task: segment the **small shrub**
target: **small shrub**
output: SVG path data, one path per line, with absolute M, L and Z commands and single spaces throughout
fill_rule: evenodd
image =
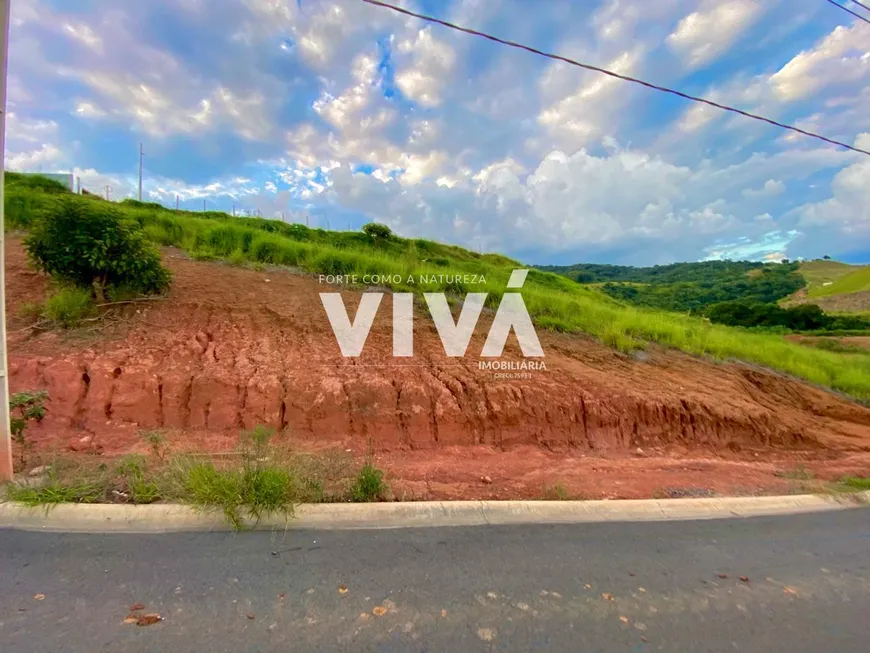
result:
M 44 404 L 48 397 L 47 391 L 43 390 L 14 393 L 9 399 L 10 421 L 10 428 L 12 439 L 20 445 L 20 460 L 22 467 L 25 466 L 31 443 L 26 437 L 26 430 L 30 421 L 40 422 L 45 415 L 46 411 Z
M 379 469 L 368 459 L 360 470 L 350 489 L 350 497 L 353 502 L 370 502 L 375 501 L 382 497 L 386 491 L 386 485 L 383 480 L 384 472 Z
M 368 223 L 362 227 L 362 231 L 371 238 L 375 240 L 388 240 L 393 237 L 393 233 L 387 225 L 376 223 Z
M 152 453 L 158 460 L 163 461 L 165 460 L 168 453 L 168 445 L 166 437 L 161 431 L 155 430 L 141 432 L 141 435 L 150 447 Z
M 60 289 L 45 302 L 43 309 L 43 316 L 64 329 L 74 328 L 78 326 L 86 319 L 93 316 L 97 311 L 90 291 L 80 288 L 69 287 Z
M 125 284 L 144 294 L 160 292 L 169 285 L 171 278 L 169 271 L 161 265 L 159 253 L 145 241 L 144 236 L 137 223 L 125 219 L 121 211 L 108 203 L 87 202 L 73 195 L 62 199 L 52 214 L 42 215 L 33 225 L 25 243 L 29 256 L 38 268 L 60 280 L 82 287 L 93 288 L 99 299 L 103 298 L 107 286 Z

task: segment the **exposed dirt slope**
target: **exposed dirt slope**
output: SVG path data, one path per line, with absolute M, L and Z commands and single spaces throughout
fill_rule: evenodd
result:
M 391 298 L 386 294 L 361 359 L 342 359 L 317 293 L 330 289 L 309 278 L 278 270 L 260 272 L 186 260 L 180 252 L 167 250 L 166 261 L 176 276 L 169 300 L 131 306 L 129 319 L 80 336 L 35 335 L 17 315 L 22 302 L 38 300 L 46 282 L 26 267 L 20 244 L 10 241 L 7 262 L 10 332 L 10 382 L 13 390 L 47 388 L 51 397 L 49 416 L 33 436 L 46 441 L 90 433 L 108 451 L 132 446 L 137 428 L 167 427 L 217 435 L 260 424 L 287 429 L 300 440 L 372 443 L 377 451 L 439 449 L 453 445 L 488 445 L 503 450 L 529 444 L 540 449 L 603 453 L 675 446 L 683 450 L 727 451 L 802 450 L 823 458 L 839 451 L 870 451 L 870 409 L 796 381 L 742 365 L 705 362 L 678 353 L 655 350 L 632 359 L 587 338 L 540 332 L 548 370 L 532 372 L 531 380 L 494 378 L 496 373 L 476 368 L 490 317 L 482 318 L 465 360 L 448 359 L 424 310 L 415 317 L 415 357 L 408 359 L 392 358 Z M 345 302 L 353 316 L 360 293 L 343 291 Z M 518 360 L 519 350 L 512 341 L 505 355 Z

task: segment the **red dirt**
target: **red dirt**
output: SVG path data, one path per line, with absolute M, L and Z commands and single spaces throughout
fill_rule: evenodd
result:
M 261 424 L 276 427 L 304 448 L 343 447 L 360 453 L 370 444 L 394 480 L 394 488 L 415 498 L 537 497 L 545 485 L 562 484 L 571 495 L 627 497 L 648 496 L 665 488 L 697 487 L 737 493 L 779 490 L 787 483 L 772 472 L 804 464 L 824 474 L 870 471 L 870 409 L 781 375 L 743 365 L 714 363 L 654 347 L 637 360 L 612 350 L 589 338 L 540 332 L 547 370 L 529 372 L 531 379 L 503 379 L 476 366 L 491 316 L 483 317 L 465 359 L 447 359 L 425 310 L 415 314 L 414 358 L 393 359 L 390 295 L 386 294 L 360 359 L 342 358 L 317 293 L 340 290 L 352 315 L 361 293 L 320 285 L 317 278 L 276 270 L 262 272 L 188 260 L 179 250 L 166 249 L 163 257 L 175 276 L 169 299 L 125 306 L 123 319 L 72 334 L 37 333 L 19 313 L 22 303 L 44 297 L 46 280 L 27 268 L 20 242 L 10 238 L 6 251 L 11 390 L 46 389 L 50 392 L 49 414 L 30 434 L 38 449 L 75 449 L 113 455 L 144 449 L 139 429 L 162 428 L 182 448 L 211 451 L 232 447 L 239 429 Z M 521 358 L 515 340 L 505 349 L 508 359 Z

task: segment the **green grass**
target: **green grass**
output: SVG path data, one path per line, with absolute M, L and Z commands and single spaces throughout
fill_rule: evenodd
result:
M 5 486 L 6 498 L 30 507 L 49 507 L 62 503 L 116 503 L 145 504 L 163 501 L 184 503 L 205 512 L 218 512 L 235 530 L 240 530 L 268 515 L 279 514 L 290 520 L 296 505 L 304 503 L 379 501 L 386 498 L 389 490 L 382 470 L 376 467 L 368 455 L 362 465 L 356 464 L 346 453 L 336 452 L 309 454 L 292 451 L 287 442 L 273 442 L 274 432 L 263 427 L 241 433 L 236 450 L 219 455 L 180 454 L 171 455 L 165 435 L 154 431 L 142 433 L 143 441 L 151 446 L 150 456 L 128 455 L 114 461 L 97 460 L 91 457 L 59 457 L 53 460 L 44 479 L 28 479 L 29 483 L 10 483 Z
M 349 491 L 352 502 L 369 502 L 376 501 L 384 497 L 387 488 L 383 479 L 384 473 L 379 469 L 368 459 L 360 470 Z
M 287 266 L 318 274 L 397 276 L 381 284 L 394 290 L 416 292 L 488 293 L 487 306 L 497 308 L 513 268 L 528 267 L 498 254 L 480 254 L 453 246 L 420 239 L 373 239 L 362 233 L 328 231 L 259 218 L 236 218 L 224 213 L 175 211 L 127 200 L 121 203 L 129 219 L 139 223 L 149 239 L 161 245 L 178 247 L 203 260 L 220 259 L 254 267 L 269 265 Z M 553 273 L 531 270 L 522 291 L 529 313 L 540 327 L 567 333 L 586 333 L 623 352 L 644 348 L 650 342 L 721 360 L 735 359 L 765 366 L 850 395 L 863 400 L 870 400 L 870 358 L 861 354 L 820 350 L 787 341 L 781 336 L 710 324 L 701 318 L 626 305 L 598 291 Z M 34 215 L 50 213 L 52 194 L 28 187 L 25 181 L 17 180 L 7 190 L 8 228 L 26 228 Z M 480 275 L 480 283 L 409 283 L 409 277 L 467 274 Z M 101 201 L 82 197 L 81 202 Z
M 857 477 L 847 476 L 840 479 L 840 483 L 844 486 L 851 489 L 859 491 L 870 491 L 870 477 Z
M 824 283 L 833 282 L 850 273 L 856 269 L 855 266 L 840 262 L 831 260 L 817 259 L 818 260 L 807 261 L 800 264 L 799 271 L 807 282 L 807 290 L 809 295 L 813 297 L 813 292 L 822 288 Z
M 42 316 L 59 326 L 66 329 L 78 327 L 86 319 L 96 314 L 96 309 L 91 292 L 86 289 L 71 287 L 63 287 L 58 290 L 45 301 L 42 311 Z
M 808 292 L 808 297 L 825 297 L 835 295 L 848 294 L 863 291 L 870 290 L 870 266 L 857 267 L 853 266 L 849 266 L 851 271 L 835 280 L 829 285 L 822 285 L 811 288 Z
M 21 503 L 29 507 L 44 506 L 48 507 L 62 503 L 98 503 L 104 501 L 104 485 L 98 481 L 83 481 L 68 483 L 50 478 L 46 484 L 38 486 L 11 485 L 7 490 L 7 498 L 13 501 Z

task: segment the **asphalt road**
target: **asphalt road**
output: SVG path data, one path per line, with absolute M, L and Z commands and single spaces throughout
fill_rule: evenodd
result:
M 317 531 L 143 535 L 76 535 L 0 530 L 0 650 L 4 653 L 74 652 L 371 651 L 542 651 L 815 652 L 870 651 L 870 508 L 787 517 L 688 522 L 416 529 L 369 531 Z M 130 605 L 138 602 L 164 619 L 151 626 L 124 625 Z

